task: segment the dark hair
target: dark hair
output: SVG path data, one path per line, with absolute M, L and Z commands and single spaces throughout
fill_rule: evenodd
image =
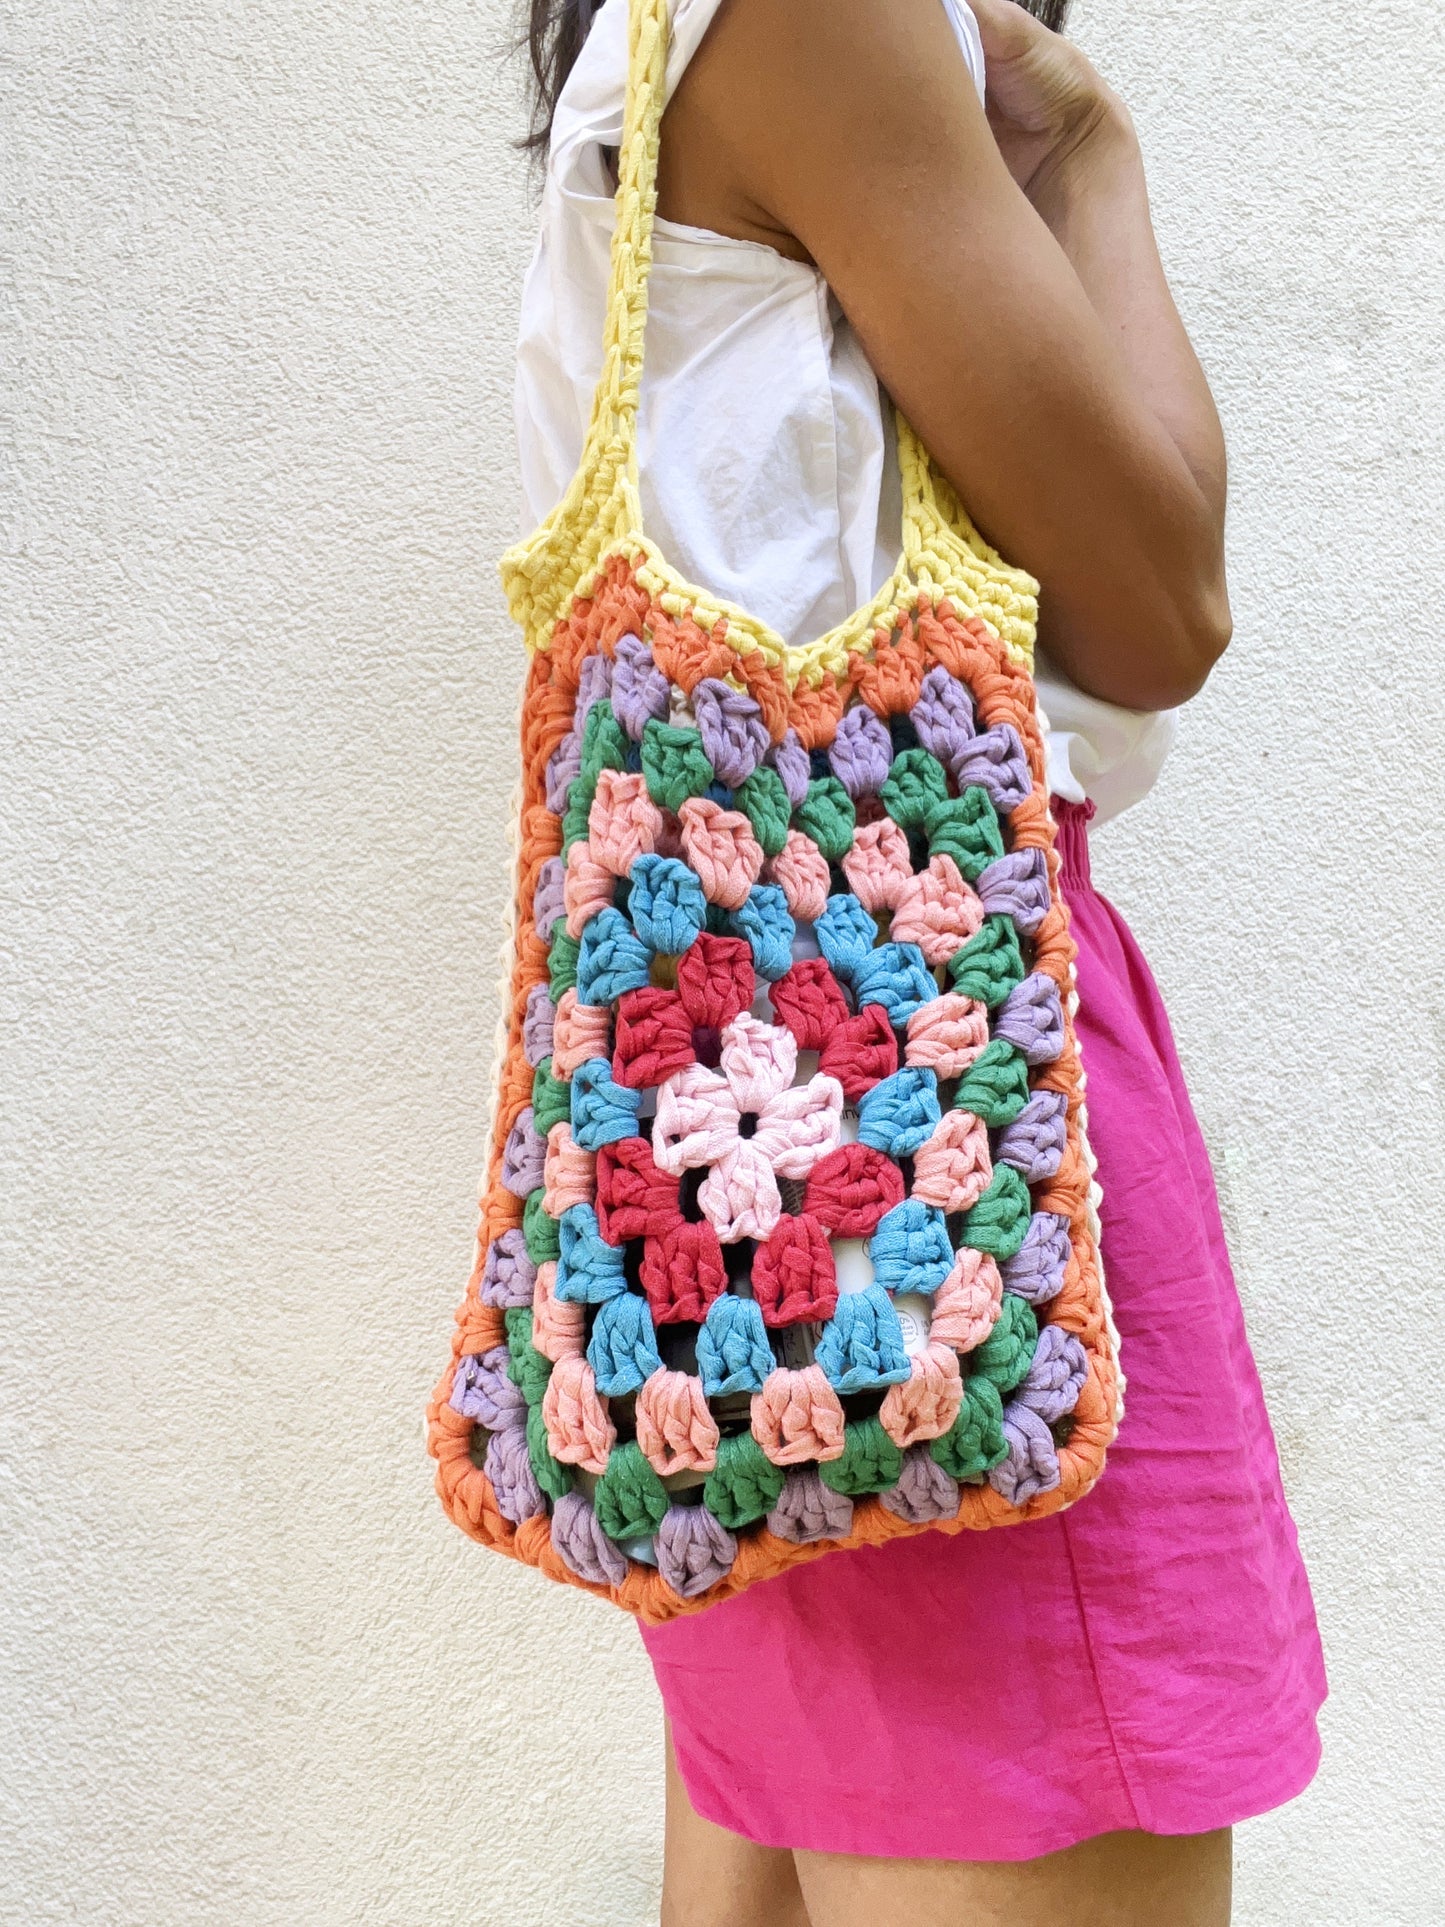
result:
M 600 0 L 527 0 L 527 24 L 524 39 L 532 73 L 532 105 L 530 129 L 520 144 L 533 154 L 544 155 L 549 145 L 557 99 L 587 37 Z
M 525 150 L 543 156 L 549 146 L 557 99 L 586 39 L 600 0 L 527 0 L 527 26 L 524 40 L 533 76 L 531 125 L 521 144 Z M 1024 6 L 1053 31 L 1062 32 L 1072 0 L 1018 0 Z

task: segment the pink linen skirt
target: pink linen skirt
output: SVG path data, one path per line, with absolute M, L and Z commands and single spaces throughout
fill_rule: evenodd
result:
M 1024 1526 L 949 1537 L 934 1533 L 824 1558 L 696 1615 L 642 1631 L 671 1725 L 680 1772 L 697 1812 L 764 1845 L 897 1858 L 1012 1860 L 1039 1856 L 1109 1830 L 1203 1833 L 1278 1806 L 1306 1787 L 1319 1759 L 1315 1716 L 1327 1690 L 1312 1603 L 1229 1262 L 1210 1169 L 1156 985 L 1127 925 L 1090 885 L 1086 808 L 1057 804 L 1064 884 L 1079 948 L 1079 1031 L 1103 1202 L 1103 1254 L 1127 1379 L 1125 1419 L 1100 1485 L 1070 1511 Z

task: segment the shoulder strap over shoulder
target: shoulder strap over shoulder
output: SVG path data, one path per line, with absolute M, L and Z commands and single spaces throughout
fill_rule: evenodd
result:
M 647 318 L 661 123 L 664 111 L 671 26 L 671 0 L 627 0 L 629 46 L 627 92 L 621 140 L 602 363 L 581 461 L 567 492 L 540 529 L 503 558 L 502 573 L 512 610 L 535 647 L 555 611 L 552 587 L 560 578 L 574 584 L 619 540 L 645 544 L 637 470 L 637 420 Z M 894 583 L 906 576 L 926 587 L 945 578 L 957 564 L 970 569 L 981 563 L 1015 578 L 1019 589 L 1031 600 L 1034 584 L 1006 567 L 977 533 L 905 419 L 897 415 L 903 506 L 902 555 Z M 855 630 L 861 640 L 871 621 L 871 604 L 826 640 L 841 648 Z M 737 619 L 757 628 L 740 610 Z
M 618 484 L 636 499 L 636 421 L 643 360 L 656 199 L 660 128 L 666 93 L 666 68 L 670 29 L 669 0 L 629 0 L 629 65 L 612 246 L 603 359 L 588 432 L 586 465 L 594 468 L 597 499 L 611 496 Z

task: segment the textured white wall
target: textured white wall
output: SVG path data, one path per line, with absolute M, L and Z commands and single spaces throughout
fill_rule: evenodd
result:
M 488 1072 L 518 649 L 504 624 L 493 559 L 514 528 L 508 357 L 529 222 L 499 10 L 462 0 L 389 7 L 336 0 L 49 0 L 11 15 L 6 210 L 19 260 L 10 341 L 16 480 L 4 595 L 4 1416 L 0 1919 L 133 1926 L 631 1927 L 652 1917 L 659 1859 L 658 1703 L 629 1622 L 471 1548 L 435 1508 L 418 1430 L 468 1260 Z M 1166 248 L 1223 403 L 1234 449 L 1237 645 L 1196 709 L 1162 792 L 1099 841 L 1098 865 L 1157 961 L 1218 1167 L 1246 1304 L 1317 1589 L 1334 1677 L 1323 1776 L 1298 1805 L 1242 1831 L 1240 1920 L 1248 1927 L 1438 1927 L 1440 1598 L 1438 1311 L 1442 1265 L 1441 704 L 1441 24 L 1436 0 L 1264 7 L 1256 0 L 1092 0 L 1079 31 L 1130 94 L 1147 138 Z

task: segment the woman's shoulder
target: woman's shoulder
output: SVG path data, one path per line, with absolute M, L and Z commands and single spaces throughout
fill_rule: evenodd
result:
M 558 98 L 553 126 L 548 176 L 571 181 L 580 173 L 595 193 L 602 186 L 595 154 L 616 147 L 621 138 L 626 92 L 629 0 L 605 0 L 594 16 L 588 36 Z M 670 99 L 721 8 L 724 0 L 674 0 L 671 12 L 671 31 L 665 92 Z M 984 89 L 984 57 L 979 30 L 969 0 L 939 0 L 951 22 L 965 60 L 981 97 Z
M 553 125 L 550 166 L 555 169 L 582 143 L 615 147 L 620 139 L 626 96 L 629 0 L 605 0 L 594 17 L 586 39 L 558 97 Z M 671 97 L 724 0 L 673 0 L 665 92 Z M 960 0 L 943 0 L 950 7 Z

